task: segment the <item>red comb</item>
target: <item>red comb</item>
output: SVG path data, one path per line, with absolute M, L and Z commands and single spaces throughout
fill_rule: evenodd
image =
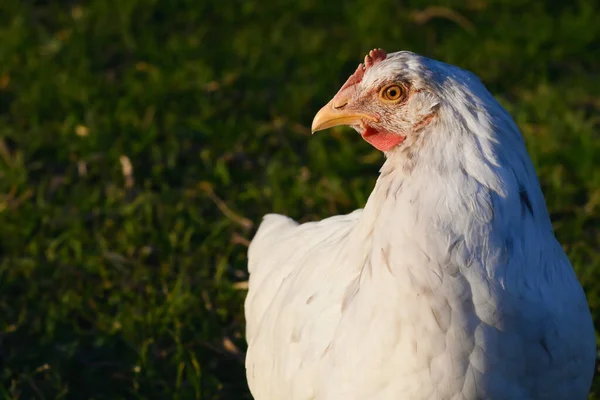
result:
M 387 55 L 385 51 L 382 49 L 377 48 L 379 49 L 374 49 L 370 51 L 368 55 L 365 56 L 364 62 L 366 69 L 367 69 L 373 65 L 386 59 Z
M 366 55 L 364 60 L 364 64 L 359 64 L 354 74 L 350 76 L 346 82 L 339 91 L 341 91 L 347 88 L 360 82 L 363 77 L 365 72 L 372 66 L 386 59 L 387 55 L 383 49 L 373 49 Z

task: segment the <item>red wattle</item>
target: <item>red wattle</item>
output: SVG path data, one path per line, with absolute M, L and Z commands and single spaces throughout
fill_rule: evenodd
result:
M 379 131 L 369 127 L 361 134 L 364 140 L 365 140 L 380 151 L 388 151 L 397 145 L 403 142 L 407 138 L 404 136 L 392 133 L 385 131 Z

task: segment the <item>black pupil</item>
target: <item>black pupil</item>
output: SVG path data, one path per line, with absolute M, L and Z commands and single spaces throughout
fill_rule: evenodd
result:
M 390 89 L 389 93 L 390 97 L 395 97 L 397 96 L 397 92 L 396 89 Z

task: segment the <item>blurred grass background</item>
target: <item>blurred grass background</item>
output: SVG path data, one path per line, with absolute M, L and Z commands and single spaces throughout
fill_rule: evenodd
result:
M 244 373 L 243 283 L 246 279 L 245 247 L 262 215 L 273 210 L 304 221 L 350 211 L 363 205 L 374 183 L 383 156 L 343 127 L 309 137 L 311 117 L 336 91 L 371 47 L 412 50 L 474 71 L 510 111 L 522 129 L 542 183 L 557 232 L 587 292 L 596 323 L 600 323 L 600 139 L 600 5 L 597 1 L 449 0 L 439 2 L 386 0 L 331 2 L 313 0 L 233 1 L 219 0 L 115 0 L 63 1 L 1 0 L 0 5 L 0 397 L 10 399 L 249 399 Z M 596 381 L 591 398 L 600 398 L 600 381 Z

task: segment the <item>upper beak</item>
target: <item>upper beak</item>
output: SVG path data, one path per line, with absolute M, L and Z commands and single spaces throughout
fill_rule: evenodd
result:
M 362 120 L 366 119 L 376 121 L 376 118 L 369 115 L 352 111 L 347 109 L 348 100 L 342 99 L 338 99 L 334 98 L 318 111 L 313 120 L 311 129 L 312 133 L 332 127 L 342 125 L 358 125 Z

